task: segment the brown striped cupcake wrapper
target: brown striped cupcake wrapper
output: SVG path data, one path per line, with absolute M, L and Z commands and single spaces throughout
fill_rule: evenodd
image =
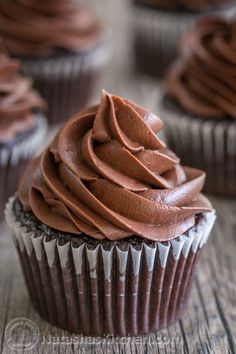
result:
M 217 119 L 208 120 L 197 118 L 171 111 L 165 109 L 164 113 L 161 108 L 160 110 L 164 118 L 165 126 L 165 135 L 169 147 L 175 151 L 177 155 L 181 158 L 182 164 L 191 166 L 203 169 L 207 174 L 204 192 L 215 194 L 221 196 L 232 197 L 236 197 L 236 186 L 235 182 L 236 170 L 236 121 L 219 120 Z
M 136 5 L 134 8 L 133 24 L 134 40 L 134 54 L 137 67 L 146 73 L 152 75 L 162 78 L 170 64 L 176 56 L 180 43 L 181 37 L 197 20 L 202 15 L 198 13 L 175 11 L 177 12 L 154 9 L 143 6 Z M 216 11 L 206 14 L 222 14 L 226 15 L 230 14 L 229 8 L 226 10 Z
M 51 240 L 45 235 L 36 236 L 16 221 L 12 208 L 15 198 L 11 198 L 6 208 L 6 219 L 9 226 L 17 249 L 32 302 L 37 312 L 46 320 L 57 326 L 75 333 L 97 336 L 112 334 L 119 336 L 136 335 L 153 331 L 171 324 L 181 316 L 186 305 L 198 258 L 207 240 L 215 220 L 215 212 L 202 215 L 194 228 L 177 239 L 164 243 L 158 242 L 154 243 L 138 242 L 134 244 L 126 242 L 119 243 L 113 242 L 109 245 L 101 243 L 94 245 L 89 244 L 84 241 L 77 245 L 71 242 L 61 244 L 55 239 Z
M 42 146 L 47 130 L 47 122 L 45 117 L 40 114 L 38 117 L 37 127 L 33 133 L 28 137 L 19 142 L 16 142 L 13 146 L 0 147 L 0 219 L 3 217 L 5 205 L 8 200 L 10 196 L 14 194 L 16 190 L 18 185 L 19 179 L 27 164 L 32 159 Z
M 46 100 L 48 103 L 48 119 L 50 124 L 59 124 L 68 119 L 85 107 L 91 97 L 99 72 L 108 60 L 110 52 L 108 46 L 104 42 L 90 53 L 84 54 L 69 54 L 51 58 L 27 59 L 22 59 L 22 72 L 29 77 L 33 78 L 35 87 Z
M 134 41 L 134 54 L 137 67 L 146 73 L 159 77 L 163 77 L 167 68 L 176 55 L 181 35 L 189 28 L 190 28 L 198 17 L 198 15 L 178 12 L 161 11 L 153 9 L 137 6 L 135 8 L 133 21 Z

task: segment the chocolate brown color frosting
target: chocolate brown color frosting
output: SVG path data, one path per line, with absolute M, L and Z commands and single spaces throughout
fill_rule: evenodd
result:
M 166 81 L 167 94 L 172 97 L 189 113 L 203 117 L 217 119 L 228 117 L 236 118 L 236 22 L 230 22 L 224 19 L 216 17 L 210 17 L 199 21 L 190 33 L 185 35 L 179 55 L 167 74 Z
M 228 5 L 229 4 L 233 4 L 235 0 L 135 0 L 138 4 L 148 5 L 153 7 L 157 7 L 161 9 L 170 10 L 184 10 L 196 12 L 205 11 L 207 10 L 221 8 Z
M 132 235 L 137 235 L 149 240 L 160 241 L 172 239 L 180 235 L 195 225 L 195 215 L 204 212 L 212 210 L 209 202 L 200 192 L 204 184 L 205 174 L 200 170 L 184 167 L 179 164 L 179 160 L 174 153 L 167 149 L 163 142 L 156 135 L 162 127 L 162 121 L 153 114 L 125 99 L 103 92 L 100 105 L 93 107 L 69 120 L 53 142 L 43 153 L 40 157 L 31 164 L 22 179 L 19 188 L 19 197 L 26 210 L 31 210 L 40 221 L 53 228 L 61 231 L 79 235 L 83 233 L 97 239 L 119 240 Z
M 18 61 L 10 59 L 0 45 L 0 143 L 5 143 L 14 139 L 18 134 L 31 129 L 36 123 L 36 117 L 34 113 L 35 110 L 41 110 L 45 108 L 46 104 L 40 96 L 32 88 L 32 83 L 30 79 L 24 77 L 18 73 L 21 64 Z
M 99 22 L 87 8 L 78 7 L 75 1 L 71 0 L 50 0 L 46 1 L 32 0 L 0 0 L 0 36 L 2 37 L 4 45 L 10 53 L 21 56 L 47 56 L 52 54 L 59 49 L 84 52 L 95 46 L 100 36 L 101 26 Z

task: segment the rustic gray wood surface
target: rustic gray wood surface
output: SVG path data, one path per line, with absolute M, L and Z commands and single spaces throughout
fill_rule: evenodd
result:
M 145 336 L 134 338 L 89 338 L 73 337 L 68 333 L 58 329 L 41 320 L 32 307 L 29 301 L 19 264 L 13 244 L 5 223 L 0 223 L 0 352 L 7 353 L 118 353 L 234 353 L 236 349 L 236 220 L 236 201 L 211 198 L 219 216 L 211 237 L 202 255 L 187 311 L 179 322 L 167 329 Z M 97 101 L 99 97 L 101 88 L 126 97 L 158 113 L 158 101 L 159 89 L 156 81 L 138 75 L 132 69 L 132 60 L 130 56 L 130 31 L 132 12 L 126 0 L 94 0 L 91 1 L 108 23 L 112 40 L 113 50 L 112 60 L 107 67 L 95 93 L 93 101 Z M 36 345 L 28 350 L 15 350 L 13 346 L 15 338 L 9 339 L 9 321 L 23 317 L 29 319 L 35 324 L 32 330 L 27 332 L 27 325 L 23 333 L 30 342 L 34 327 L 39 329 L 39 339 Z

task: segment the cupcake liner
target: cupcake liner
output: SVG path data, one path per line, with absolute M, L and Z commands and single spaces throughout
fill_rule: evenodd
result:
M 28 137 L 20 141 L 15 143 L 11 146 L 0 147 L 0 220 L 3 216 L 3 213 L 5 205 L 10 196 L 13 195 L 16 190 L 20 177 L 24 170 L 27 164 L 31 159 L 38 151 L 41 145 L 46 134 L 47 127 L 46 118 L 38 114 L 37 126 L 34 132 Z
M 22 72 L 26 75 L 33 78 L 35 87 L 46 100 L 48 103 L 49 108 L 48 113 L 48 119 L 51 124 L 57 124 L 66 120 L 85 107 L 90 98 L 99 73 L 99 72 L 106 62 L 109 55 L 108 47 L 103 44 L 99 47 L 95 49 L 90 53 L 84 54 L 75 53 L 62 55 L 57 57 L 32 59 L 21 58 L 23 64 L 22 68 Z
M 171 62 L 175 57 L 179 44 L 180 37 L 185 31 L 191 27 L 198 17 L 198 15 L 191 13 L 186 13 L 157 10 L 140 6 L 135 6 L 134 22 L 133 26 L 134 30 L 134 50 L 136 66 L 146 73 L 152 75 L 159 77 L 163 77 L 164 74 Z
M 209 120 L 190 116 L 173 109 L 163 108 L 161 104 L 160 109 L 161 114 L 164 118 L 165 134 L 169 147 L 174 150 L 181 159 L 183 164 L 203 169 L 207 175 L 204 191 L 221 196 L 232 197 L 236 197 L 236 185 L 235 181 L 236 171 L 236 121 L 228 120 L 221 120 L 215 119 Z
M 167 69 L 172 61 L 176 56 L 180 42 L 181 37 L 196 21 L 202 14 L 190 12 L 172 11 L 167 11 L 159 9 L 154 9 L 139 5 L 135 5 L 134 8 L 133 27 L 134 37 L 134 54 L 137 67 L 147 74 L 159 77 L 159 78 L 163 77 Z M 229 9 L 221 10 L 204 13 L 205 14 L 220 14 L 229 15 L 230 13 Z
M 146 243 L 145 241 L 133 243 L 119 242 L 89 244 L 82 240 L 62 242 L 56 239 L 50 239 L 46 234 L 36 235 L 16 220 L 13 210 L 14 197 L 9 200 L 5 213 L 10 230 L 20 258 L 26 282 L 32 302 L 37 312 L 46 320 L 57 326 L 70 331 L 86 335 L 100 336 L 106 334 L 112 334 L 120 336 L 141 334 L 150 332 L 166 326 L 177 320 L 186 306 L 189 289 L 195 270 L 196 263 L 201 251 L 207 240 L 215 220 L 215 212 L 203 214 L 197 222 L 196 226 L 185 234 L 172 241 L 164 243 L 158 242 Z

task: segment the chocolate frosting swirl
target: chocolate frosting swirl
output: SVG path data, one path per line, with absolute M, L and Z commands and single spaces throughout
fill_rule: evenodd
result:
M 184 36 L 181 49 L 178 57 L 168 72 L 166 79 L 166 86 L 168 95 L 172 97 L 188 112 L 202 117 L 218 119 L 229 117 L 236 118 L 236 21 L 230 22 L 225 19 L 217 17 L 208 17 L 198 22 L 195 26 L 192 31 Z
M 34 113 L 37 109 L 41 110 L 45 108 L 46 104 L 39 94 L 32 89 L 32 83 L 30 79 L 24 77 L 17 72 L 20 67 L 20 63 L 17 61 L 9 58 L 2 48 L 0 46 L 0 143 L 5 143 L 10 141 L 15 138 L 15 136 L 23 132 L 31 129 L 36 123 L 36 117 Z
M 53 54 L 59 49 L 83 52 L 87 51 L 95 46 L 100 36 L 101 28 L 101 24 L 87 8 L 78 7 L 74 0 L 50 0 L 46 1 L 30 0 L 0 0 L 0 33 L 5 47 L 10 53 L 21 56 L 47 56 Z
M 221 8 L 228 5 L 229 4 L 233 4 L 235 0 L 135 0 L 137 3 L 154 7 L 157 7 L 161 9 L 170 10 L 182 10 L 196 12 L 200 12 L 208 10 Z
M 160 241 L 172 239 L 186 231 L 195 224 L 195 215 L 204 212 L 211 211 L 211 206 L 209 202 L 200 192 L 204 183 L 205 175 L 202 171 L 181 166 L 178 159 L 174 153 L 167 149 L 163 142 L 159 140 L 156 134 L 162 127 L 162 121 L 153 114 L 125 99 L 103 92 L 100 105 L 93 107 L 69 120 L 53 142 L 29 167 L 21 181 L 19 189 L 19 197 L 26 210 L 32 210 L 36 217 L 48 226 L 58 230 L 78 235 L 84 233 L 98 239 L 118 240 L 133 235 L 138 235 L 149 240 Z

